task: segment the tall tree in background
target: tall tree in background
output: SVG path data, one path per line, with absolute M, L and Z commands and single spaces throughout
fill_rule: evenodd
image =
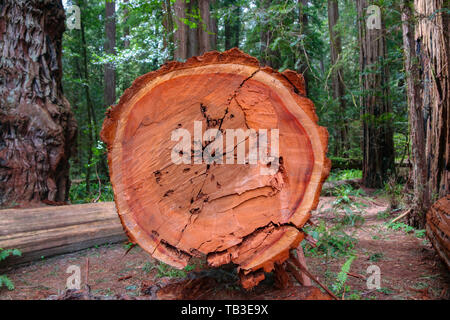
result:
M 173 51 L 174 46 L 172 45 L 174 41 L 174 27 L 172 10 L 173 10 L 170 0 L 164 0 L 163 5 L 163 21 L 162 21 L 165 31 L 163 40 L 164 46 L 164 48 L 169 48 L 169 56 L 173 57 L 174 53 L 174 49 Z
M 62 66 L 61 59 L 62 45 L 61 41 L 64 30 L 65 13 L 61 1 L 47 0 L 4 0 L 0 7 L 0 50 L 2 54 L 0 63 L 0 206 L 16 204 L 26 205 L 44 200 L 57 201 L 67 201 L 70 186 L 69 173 L 69 158 L 73 152 L 76 129 L 76 124 L 69 103 L 63 95 L 61 82 L 62 78 Z
M 236 0 L 229 0 L 224 2 L 228 9 L 229 7 L 229 11 L 225 18 L 224 25 L 225 46 L 225 50 L 228 50 L 234 47 L 239 47 L 240 34 L 241 24 L 241 9 Z
M 262 19 L 260 27 L 261 56 L 260 61 L 261 65 L 266 65 L 271 67 L 275 69 L 279 69 L 281 67 L 280 54 L 279 50 L 275 49 L 274 51 L 271 47 L 272 42 L 274 41 L 275 35 L 275 31 L 273 26 L 271 23 L 269 9 L 272 3 L 272 0 L 261 0 L 260 4 L 262 12 Z
M 129 12 L 128 8 L 127 6 L 129 1 L 128 0 L 124 0 L 123 2 L 125 6 L 124 5 L 123 16 L 123 35 L 124 41 L 123 46 L 124 48 L 128 48 L 130 44 L 130 42 L 128 38 L 130 34 L 130 30 L 128 25 L 127 23 Z M 164 1 L 170 3 L 170 1 L 168 0 Z
M 199 41 L 199 54 L 202 54 L 208 51 L 210 51 L 216 48 L 215 38 L 216 38 L 214 30 L 215 26 L 214 21 L 211 16 L 211 9 L 210 7 L 211 1 L 207 0 L 198 0 L 198 2 L 200 17 L 199 25 L 197 26 Z
M 413 212 L 409 214 L 409 224 L 422 229 L 425 224 L 425 215 L 433 202 L 449 193 L 450 165 L 449 157 L 450 133 L 449 129 L 450 123 L 450 79 L 449 68 L 450 46 L 448 37 L 450 20 L 448 12 L 445 11 L 444 0 L 404 0 L 402 7 L 403 35 L 405 58 L 405 67 L 407 74 L 408 99 L 412 158 L 413 165 L 412 176 L 414 191 Z
M 360 57 L 360 83 L 363 94 L 361 95 L 360 102 L 362 109 L 363 131 L 362 147 L 363 155 L 363 182 L 366 187 L 378 188 L 383 186 L 390 173 L 394 172 L 395 158 L 394 151 L 393 132 L 390 119 L 392 112 L 392 108 L 389 98 L 389 91 L 388 82 L 389 78 L 388 71 L 385 61 L 386 55 L 386 32 L 382 17 L 380 15 L 381 22 L 379 27 L 369 29 L 366 24 L 368 4 L 367 0 L 357 0 L 358 25 L 359 33 Z
M 187 17 L 190 23 L 188 25 L 188 39 L 187 44 L 188 58 L 190 57 L 199 55 L 199 48 L 200 50 L 199 42 L 200 36 L 199 38 L 199 33 L 197 29 L 198 25 L 195 17 L 198 13 L 198 0 L 186 0 L 187 6 Z
M 105 7 L 105 32 L 106 36 L 105 45 L 105 53 L 109 55 L 115 55 L 116 37 L 116 27 L 115 4 L 115 0 L 106 0 Z M 110 63 L 105 64 L 104 79 L 104 98 L 106 106 L 110 106 L 116 103 L 116 73 L 114 65 Z
M 177 27 L 174 36 L 174 42 L 175 46 L 174 57 L 175 60 L 184 60 L 188 58 L 188 25 L 184 22 L 186 19 L 186 14 L 187 6 L 185 0 L 176 0 L 174 6 L 175 22 Z
M 211 1 L 203 0 L 192 0 L 188 1 L 182 0 L 176 0 L 174 7 L 175 20 L 177 27 L 174 36 L 175 49 L 174 56 L 174 60 L 184 60 L 211 50 L 216 48 L 216 26 L 215 21 L 211 16 Z
M 299 18 L 300 34 L 302 37 L 306 37 L 308 33 L 308 16 L 306 12 L 308 5 L 308 0 L 297 0 L 298 5 L 299 9 Z M 308 87 L 309 79 L 308 72 L 307 53 L 304 45 L 301 45 L 299 55 L 299 59 L 302 61 L 299 65 L 298 72 L 302 74 L 304 78 L 306 92 L 308 92 Z
M 344 98 L 345 90 L 342 67 L 338 64 L 342 54 L 341 37 L 335 29 L 339 19 L 339 9 L 337 0 L 328 0 L 328 19 L 330 39 L 330 47 L 332 70 L 332 81 L 333 99 L 339 103 L 339 124 L 338 137 L 335 150 L 335 155 L 338 156 L 342 155 L 344 151 L 349 148 L 348 141 L 348 128 L 345 119 L 346 107 Z
M 91 94 L 90 86 L 89 85 L 90 81 L 88 65 L 87 44 L 85 28 L 85 17 L 83 13 L 81 15 L 80 32 L 79 32 L 81 47 L 81 51 L 78 56 L 80 60 L 76 66 L 79 79 L 82 79 L 83 86 L 86 103 L 87 115 L 87 140 L 88 144 L 87 153 L 87 162 L 85 179 L 86 183 L 86 191 L 90 193 L 91 164 L 93 153 L 92 152 L 94 145 L 98 140 L 98 130 L 99 126 L 97 120 Z M 86 4 L 84 0 L 78 0 L 77 3 L 79 7 L 86 7 Z M 107 172 L 105 163 L 104 167 L 104 171 Z

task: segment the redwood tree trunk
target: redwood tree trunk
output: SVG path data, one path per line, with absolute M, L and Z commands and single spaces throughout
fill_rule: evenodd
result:
M 444 10 L 444 1 L 404 0 L 402 8 L 403 32 L 403 37 L 405 57 L 405 65 L 407 73 L 409 114 L 413 169 L 412 176 L 414 187 L 414 194 L 413 211 L 408 218 L 411 225 L 421 228 L 425 225 L 425 214 L 435 201 L 449 193 L 450 164 L 449 159 L 449 116 L 450 95 L 449 78 L 449 57 L 450 53 L 448 36 L 449 32 L 449 15 Z
M 175 46 L 174 59 L 177 60 L 184 60 L 188 58 L 188 26 L 181 20 L 186 18 L 186 11 L 187 7 L 184 0 L 176 0 L 174 5 L 175 21 L 177 28 L 174 35 L 174 42 Z
M 339 103 L 338 114 L 339 123 L 338 121 L 336 145 L 336 156 L 342 155 L 344 151 L 349 149 L 348 140 L 348 128 L 345 122 L 346 107 L 344 97 L 345 91 L 342 67 L 336 66 L 338 62 L 342 51 L 340 35 L 335 31 L 335 27 L 339 19 L 339 15 L 338 0 L 328 0 L 328 16 L 330 40 L 331 62 L 333 66 L 332 79 L 333 99 Z
M 64 29 L 65 14 L 61 1 L 47 0 L 18 1 L 8 0 L 2 1 L 0 19 L 0 50 L 1 54 L 0 65 L 0 207 L 16 204 L 29 205 L 45 200 L 56 201 L 67 201 L 70 184 L 68 159 L 73 152 L 76 135 L 76 123 L 69 105 L 62 92 L 61 40 Z
M 193 56 L 199 55 L 200 46 L 199 45 L 199 33 L 197 28 L 194 28 L 188 27 L 188 41 L 187 39 L 188 54 L 187 58 L 189 58 Z M 186 0 L 187 4 L 187 9 L 189 14 L 188 17 L 189 20 L 194 20 L 194 21 L 197 25 L 200 23 L 190 16 L 198 14 L 198 4 L 197 0 L 190 0 L 188 1 Z
M 115 6 L 115 1 L 110 0 L 106 0 L 105 7 L 105 27 L 106 37 L 105 48 L 105 52 L 110 55 L 115 55 L 116 38 L 116 29 Z M 115 104 L 116 100 L 116 75 L 115 68 L 111 63 L 107 63 L 104 68 L 104 99 L 106 106 L 110 106 Z
M 272 50 L 270 46 L 274 38 L 274 31 L 271 26 L 269 22 L 269 17 L 262 18 L 260 29 L 261 29 L 260 33 L 261 45 L 261 57 L 260 61 L 262 65 L 269 66 L 277 70 L 280 66 L 280 54 L 278 49 Z M 261 9 L 265 15 L 268 12 L 271 4 L 271 0 L 262 0 L 261 3 Z
M 228 2 L 228 10 L 231 11 L 231 16 L 227 16 L 225 20 L 224 30 L 225 42 L 225 51 L 234 47 L 239 47 L 240 31 L 240 19 L 241 9 L 238 2 L 234 0 Z
M 307 37 L 308 31 L 308 16 L 305 11 L 308 6 L 308 0 L 298 0 L 299 13 L 299 17 L 300 35 L 306 35 Z M 306 54 L 306 49 L 300 46 L 298 59 L 302 60 L 298 68 L 298 72 L 303 76 L 305 83 L 306 92 L 308 92 L 309 77 L 308 66 L 306 59 L 307 59 Z
M 129 12 L 127 5 L 128 5 L 128 0 L 124 0 L 124 4 L 125 6 L 123 12 L 123 22 L 122 20 L 123 26 L 123 38 L 124 36 L 123 46 L 124 48 L 128 48 L 130 46 L 130 42 L 128 38 L 129 34 L 130 36 L 130 31 L 129 27 L 127 23 Z
M 173 57 L 174 53 L 172 44 L 173 44 L 174 38 L 174 26 L 172 12 L 173 9 L 170 0 L 164 0 L 163 5 L 164 14 L 163 21 L 162 21 L 165 31 L 163 42 L 164 44 L 164 48 L 169 48 L 169 57 Z
M 395 171 L 394 162 L 394 151 L 393 134 L 390 117 L 392 109 L 389 99 L 388 79 L 389 77 L 387 68 L 384 62 L 386 56 L 385 31 L 383 21 L 380 29 L 369 29 L 366 25 L 366 11 L 369 3 L 365 0 L 357 0 L 357 6 L 359 30 L 360 58 L 361 77 L 360 78 L 361 88 L 363 91 L 360 101 L 362 110 L 363 130 L 363 139 L 362 143 L 363 155 L 363 182 L 366 187 L 370 187 L 377 188 L 382 187 L 387 177 Z
M 209 51 L 215 49 L 215 36 L 213 28 L 214 28 L 213 21 L 211 17 L 210 4 L 210 0 L 198 0 L 198 4 L 200 13 L 201 21 L 199 21 L 198 29 L 199 43 L 199 53 L 202 54 Z
M 185 60 L 193 56 L 196 56 L 215 48 L 216 44 L 216 28 L 215 21 L 211 18 L 210 5 L 210 1 L 204 0 L 192 0 L 188 1 L 184 0 L 177 0 L 174 5 L 175 20 L 177 25 L 177 29 L 174 35 L 175 50 L 174 59 L 177 60 Z M 190 28 L 181 20 L 187 19 L 196 24 L 197 28 Z

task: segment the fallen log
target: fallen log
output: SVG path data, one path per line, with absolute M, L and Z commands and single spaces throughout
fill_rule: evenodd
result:
M 426 232 L 429 239 L 435 249 L 448 268 L 450 269 L 450 195 L 447 196 L 435 202 L 428 212 L 426 218 Z
M 310 210 L 316 209 L 322 184 L 329 174 L 330 162 L 326 157 L 328 134 L 325 128 L 318 126 L 313 102 L 306 97 L 303 77 L 290 70 L 280 73 L 268 67 L 262 68 L 256 59 L 235 49 L 223 53 L 209 52 L 200 57 L 192 57 L 184 63 L 170 61 L 158 70 L 139 77 L 121 98 L 118 105 L 109 110 L 100 135 L 107 144 L 110 175 L 119 216 L 130 239 L 138 244 L 155 258 L 177 268 L 184 268 L 192 257 L 206 257 L 209 265 L 215 267 L 230 263 L 237 264 L 243 287 L 251 288 L 264 278 L 264 273 L 273 270 L 275 263 L 280 264 L 289 257 L 289 250 L 297 247 L 304 237 L 301 229 L 310 217 Z
M 102 244 L 119 242 L 127 239 L 117 215 L 113 202 L 104 203 L 58 206 L 50 206 L 28 209 L 12 209 L 0 210 L 0 248 L 8 249 L 17 248 L 22 252 L 22 257 L 9 257 L 0 263 L 0 267 L 4 267 L 40 259 L 42 257 L 49 257 L 54 255 L 68 253 Z

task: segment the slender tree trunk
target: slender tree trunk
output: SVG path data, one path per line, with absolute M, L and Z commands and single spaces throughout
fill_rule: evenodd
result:
M 210 0 L 198 0 L 198 4 L 200 13 L 201 21 L 200 19 L 198 27 L 199 49 L 199 53 L 202 54 L 215 48 L 214 38 L 215 38 L 211 16 L 210 5 Z
M 389 77 L 387 68 L 384 61 L 386 56 L 385 31 L 383 21 L 380 29 L 368 29 L 366 25 L 366 12 L 368 5 L 367 0 L 357 0 L 357 6 L 359 30 L 360 58 L 360 64 L 361 72 L 360 81 L 363 94 L 360 101 L 362 109 L 363 131 L 363 139 L 362 143 L 363 157 L 363 182 L 366 187 L 370 187 L 377 188 L 382 187 L 389 175 L 394 173 L 394 151 L 393 134 L 390 117 L 392 109 L 389 99 L 388 77 Z
M 217 50 L 217 44 L 218 32 L 217 19 L 215 15 L 212 15 L 210 21 L 211 25 L 210 26 L 210 31 L 213 33 L 209 36 L 211 37 L 211 45 L 213 50 Z M 210 0 L 211 8 L 215 8 L 216 6 L 216 0 Z
M 210 51 L 216 47 L 216 38 L 217 36 L 216 23 L 211 17 L 211 10 L 210 6 L 211 2 L 206 0 L 190 0 L 189 2 L 181 0 L 177 0 L 175 3 L 174 8 L 177 25 L 177 29 L 175 33 L 174 41 L 176 46 L 174 57 L 177 60 L 185 60 L 193 56 L 197 56 L 202 54 L 205 52 Z M 182 20 L 188 18 L 192 22 L 197 24 L 197 28 L 189 28 Z M 199 14 L 199 18 L 194 18 L 194 17 Z
M 164 44 L 164 48 L 169 48 L 169 53 L 170 57 L 173 57 L 174 53 L 173 46 L 170 44 L 173 44 L 174 40 L 174 27 L 172 13 L 172 8 L 170 0 L 164 0 L 163 4 L 164 14 L 163 20 L 163 24 L 165 31 L 164 39 L 163 40 Z
M 130 31 L 129 32 L 129 27 L 127 23 L 129 12 L 128 8 L 127 6 L 129 1 L 128 0 L 124 0 L 125 8 L 124 7 L 123 18 L 123 33 L 124 39 L 123 46 L 124 48 L 128 48 L 130 44 L 130 42 L 128 38 Z M 169 0 L 165 0 L 167 1 Z
M 188 58 L 194 56 L 198 56 L 200 51 L 199 40 L 199 35 L 198 28 L 190 28 L 189 26 L 188 31 L 188 39 L 187 43 L 188 47 Z M 187 3 L 188 8 L 188 12 L 192 15 L 197 14 L 198 10 L 198 1 L 196 0 L 189 0 L 188 5 Z M 199 22 L 198 20 L 194 22 L 196 22 L 199 27 Z M 192 18 L 189 19 L 193 20 Z
M 308 6 L 308 0 L 298 0 L 299 14 L 300 35 L 308 35 L 308 16 L 305 12 L 305 10 Z M 306 59 L 307 59 L 306 54 L 306 49 L 300 45 L 298 59 L 302 60 L 298 68 L 298 73 L 302 74 L 305 82 L 305 87 L 307 93 L 308 91 L 308 85 L 309 81 L 308 72 L 308 65 Z
M 233 0 L 230 4 L 229 9 L 232 11 L 231 16 L 233 17 L 228 16 L 225 20 L 225 50 L 228 50 L 234 47 L 239 47 L 240 38 L 241 20 L 241 9 L 237 2 Z
M 188 57 L 188 26 L 180 19 L 186 19 L 186 10 L 187 8 L 185 0 L 176 0 L 174 7 L 174 11 L 176 19 L 177 28 L 174 37 L 175 48 L 174 57 L 175 60 L 186 60 Z
M 409 224 L 422 229 L 425 224 L 425 216 L 433 202 L 449 193 L 450 164 L 449 159 L 449 130 L 450 118 L 449 107 L 450 103 L 449 70 L 448 66 L 450 53 L 448 36 L 449 32 L 449 15 L 443 11 L 444 1 L 403 0 L 402 7 L 403 38 L 405 57 L 405 67 L 407 74 L 407 83 L 412 159 L 412 176 L 414 191 L 413 212 L 408 216 Z
M 63 95 L 61 82 L 62 76 L 61 54 L 65 15 L 61 1 L 47 0 L 32 0 L 24 1 L 3 0 L 0 6 L 0 50 L 1 54 L 0 65 L 0 206 L 7 206 L 15 204 L 28 205 L 44 200 L 57 201 L 67 201 L 70 186 L 69 173 L 69 158 L 74 152 L 74 144 L 76 137 L 76 123 L 67 100 Z
M 81 35 L 82 58 L 83 72 L 78 64 L 77 67 L 80 79 L 83 79 L 83 84 L 86 101 L 86 105 L 88 121 L 88 136 L 87 134 L 88 142 L 88 153 L 85 180 L 87 193 L 91 192 L 90 191 L 90 184 L 91 168 L 90 164 L 92 160 L 92 150 L 95 141 L 98 141 L 97 130 L 97 122 L 95 116 L 95 112 L 91 98 L 89 87 L 88 59 L 87 54 L 87 45 L 85 35 L 84 22 L 82 18 L 81 24 L 80 37 Z
M 331 61 L 333 70 L 332 73 L 332 81 L 333 97 L 339 104 L 338 113 L 339 121 L 337 130 L 338 134 L 338 139 L 336 139 L 337 151 L 338 155 L 342 155 L 345 151 L 349 149 L 348 140 L 348 128 L 345 119 L 346 107 L 344 97 L 345 89 L 344 84 L 342 67 L 337 66 L 342 51 L 340 35 L 336 32 L 335 27 L 339 19 L 339 15 L 338 0 L 328 0 L 328 16 L 331 53 Z
M 260 40 L 261 38 L 261 56 L 260 61 L 261 65 L 265 66 L 266 65 L 271 67 L 275 69 L 279 69 L 279 64 L 276 58 L 278 55 L 278 53 L 271 50 L 270 47 L 273 37 L 273 31 L 269 23 L 268 18 L 264 18 L 266 19 L 261 23 Z M 261 1 L 261 10 L 266 14 L 270 8 L 271 0 L 265 0 Z
M 115 1 L 111 0 L 106 0 L 105 7 L 105 28 L 106 36 L 105 47 L 105 51 L 107 54 L 114 55 L 115 53 L 116 39 L 116 29 L 115 6 Z M 115 104 L 116 100 L 116 75 L 115 68 L 111 63 L 106 63 L 104 69 L 104 99 L 106 106 L 110 106 Z

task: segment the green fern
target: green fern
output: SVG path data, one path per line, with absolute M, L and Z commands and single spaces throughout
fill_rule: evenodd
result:
M 22 254 L 20 250 L 16 249 L 6 249 L 0 248 L 0 261 L 4 260 L 8 257 L 12 255 L 13 256 L 21 256 Z M 0 275 L 0 289 L 4 286 L 9 290 L 14 290 L 14 285 L 12 281 L 5 275 Z
M 356 257 L 355 256 L 351 256 L 342 266 L 340 271 L 337 276 L 336 282 L 332 285 L 333 290 L 336 294 L 340 294 L 342 291 L 344 287 L 346 280 L 347 282 L 348 275 L 347 273 L 349 272 L 351 265 L 353 261 Z

